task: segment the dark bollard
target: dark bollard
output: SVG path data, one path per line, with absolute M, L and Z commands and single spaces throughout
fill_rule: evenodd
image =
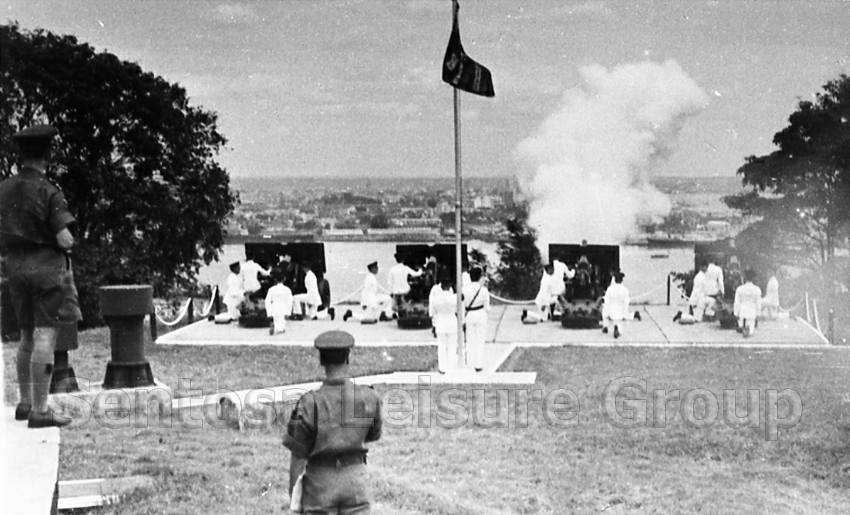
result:
M 219 314 L 221 309 L 220 306 L 220 299 L 219 290 L 218 286 L 215 286 L 214 293 L 214 314 L 217 315 Z
M 666 304 L 669 306 L 671 302 L 671 277 L 668 273 L 667 280 L 667 285 Z
M 54 354 L 54 365 L 50 388 L 50 393 L 68 393 L 80 391 L 75 373 L 69 362 L 68 351 L 78 349 L 78 332 L 76 322 L 69 324 L 64 324 L 59 327 L 57 338 L 56 348 Z
M 154 380 L 150 365 L 144 356 L 145 329 L 144 324 L 145 317 L 154 311 L 151 285 L 119 285 L 99 287 L 101 312 L 110 330 L 111 360 L 108 364 L 103 385 L 105 389 L 147 386 L 154 386 Z
M 188 303 L 187 312 L 188 320 L 188 324 L 190 324 L 194 323 L 194 299 L 190 298 Z

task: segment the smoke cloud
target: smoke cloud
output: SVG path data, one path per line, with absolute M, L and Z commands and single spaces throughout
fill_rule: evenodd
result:
M 524 194 L 530 201 L 529 223 L 538 232 L 538 244 L 546 256 L 548 243 L 575 243 L 585 239 L 592 243 L 620 243 L 636 232 L 638 220 L 661 218 L 669 213 L 671 206 L 669 198 L 649 184 L 652 171 L 671 151 L 684 121 L 707 106 L 708 97 L 674 60 L 662 63 L 644 62 L 620 65 L 610 70 L 597 65 L 580 68 L 582 85 L 566 91 L 559 109 L 545 120 L 534 134 L 520 143 L 516 152 L 519 160 L 526 166 L 519 181 Z

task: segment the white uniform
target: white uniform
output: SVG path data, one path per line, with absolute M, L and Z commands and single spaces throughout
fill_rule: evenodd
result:
M 774 319 L 779 309 L 779 287 L 777 278 L 775 276 L 771 276 L 766 286 L 765 296 L 762 300 L 762 306 L 767 312 L 768 318 Z
M 608 327 L 611 320 L 618 326 L 617 322 L 624 320 L 631 317 L 629 307 L 630 302 L 628 289 L 621 283 L 615 283 L 606 289 L 602 311 L 604 327 Z
M 265 298 L 265 307 L 267 315 L 273 319 L 273 333 L 285 331 L 286 317 L 292 313 L 293 296 L 290 289 L 282 283 L 278 283 L 269 289 Z
M 376 274 L 369 272 L 364 279 L 361 295 L 361 301 L 362 313 L 352 313 L 352 317 L 358 320 L 376 320 L 382 311 L 386 317 L 392 317 L 392 303 L 389 295 L 380 292 L 380 287 L 378 283 Z
M 736 289 L 733 310 L 734 315 L 738 318 L 739 325 L 747 330 L 748 329 L 750 334 L 754 331 L 756 319 L 761 310 L 761 302 L 762 292 L 760 288 L 749 281 L 747 281 Z
M 258 273 L 267 276 L 271 273 L 270 272 L 262 268 L 259 264 L 252 260 L 248 260 L 240 266 L 243 279 L 244 290 L 248 293 L 252 293 L 260 289 L 261 286 L 258 279 Z
M 438 342 L 438 369 L 443 372 L 456 369 L 458 361 L 457 336 L 457 299 L 453 289 L 445 290 L 441 288 L 432 291 L 429 297 L 429 312 Z
M 228 276 L 227 281 L 227 286 L 224 298 L 224 302 L 227 307 L 228 314 L 231 320 L 236 320 L 240 317 L 239 307 L 244 300 L 244 291 L 242 275 L 231 272 Z
M 692 291 L 689 300 L 689 305 L 693 308 L 694 321 L 701 321 L 704 314 L 714 315 L 712 307 L 715 301 L 712 297 L 707 296 L 705 292 L 705 286 L 706 276 L 703 271 L 699 271 L 694 277 Z
M 388 273 L 389 292 L 394 295 L 400 295 L 408 293 L 410 290 L 410 286 L 408 282 L 408 277 L 419 277 L 423 273 L 420 271 L 416 271 L 402 263 L 398 263 L 391 267 Z
M 704 295 L 711 296 L 719 295 L 723 296 L 724 292 L 724 282 L 723 271 L 720 267 L 713 263 L 708 265 L 705 273 L 704 288 Z
M 526 313 L 526 318 L 534 321 L 538 321 L 547 319 L 547 313 L 551 304 L 556 303 L 558 296 L 562 291 L 558 284 L 563 285 L 563 281 L 555 274 L 549 274 L 544 271 L 540 279 L 540 284 L 539 289 L 534 301 L 539 311 L 539 314 L 531 313 Z
M 575 275 L 575 271 L 570 269 L 566 264 L 558 260 L 553 260 L 552 264 L 554 269 L 553 275 L 556 279 L 553 290 L 556 295 L 562 295 L 565 291 L 566 285 L 564 280 L 572 279 Z
M 295 303 L 299 303 L 302 307 L 301 313 L 307 318 L 311 319 L 316 316 L 317 308 L 322 303 L 318 287 L 317 279 L 312 270 L 306 271 L 304 281 L 306 292 L 295 295 L 293 299 Z
M 476 368 L 483 368 L 484 350 L 487 328 L 488 312 L 490 308 L 490 299 L 488 289 L 479 282 L 471 282 L 463 286 L 462 292 L 464 305 L 466 310 L 466 316 L 465 320 L 466 330 L 467 365 Z

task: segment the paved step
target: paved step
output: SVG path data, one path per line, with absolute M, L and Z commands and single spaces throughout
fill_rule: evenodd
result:
M 679 346 L 694 344 L 749 345 L 756 347 L 774 346 L 820 346 L 826 343 L 822 335 L 800 319 L 789 319 L 760 322 L 756 334 L 746 339 L 736 331 L 720 329 L 719 323 L 703 323 L 685 326 L 672 321 L 674 314 L 687 306 L 645 305 L 634 307 L 643 316 L 641 321 L 634 320 L 621 323 L 622 337 L 614 341 L 613 334 L 603 335 L 600 329 L 565 329 L 557 322 L 543 322 L 536 324 L 524 324 L 521 320 L 522 306 L 493 306 L 489 314 L 488 343 L 502 344 L 529 343 L 552 345 L 613 345 L 658 346 L 664 344 Z M 358 346 L 414 346 L 437 345 L 429 330 L 399 329 L 394 321 L 368 325 L 340 321 L 306 321 L 290 322 L 286 333 L 270 336 L 264 328 L 251 329 L 239 327 L 238 324 L 218 325 L 204 320 L 164 335 L 157 339 L 158 344 L 181 345 L 243 345 L 312 346 L 314 337 L 324 331 L 333 329 L 346 330 L 354 336 Z
M 29 429 L 26 422 L 14 420 L 14 408 L 6 407 L 2 412 L 3 419 L 0 425 L 2 456 L 2 469 L 3 513 L 11 515 L 20 515 L 33 514 L 44 515 L 50 513 L 57 493 L 60 430 L 56 428 Z

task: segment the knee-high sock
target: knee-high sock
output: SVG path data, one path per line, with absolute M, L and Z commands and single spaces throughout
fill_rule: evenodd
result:
M 30 365 L 30 373 L 32 385 L 32 405 L 33 411 L 41 413 L 47 411 L 47 402 L 53 369 L 54 354 L 57 332 L 56 328 L 40 327 L 33 331 L 33 354 Z
M 20 402 L 24 404 L 32 404 L 32 380 L 30 374 L 30 366 L 32 354 L 32 334 L 22 335 L 22 339 L 17 353 L 16 362 L 17 376 L 20 398 Z

